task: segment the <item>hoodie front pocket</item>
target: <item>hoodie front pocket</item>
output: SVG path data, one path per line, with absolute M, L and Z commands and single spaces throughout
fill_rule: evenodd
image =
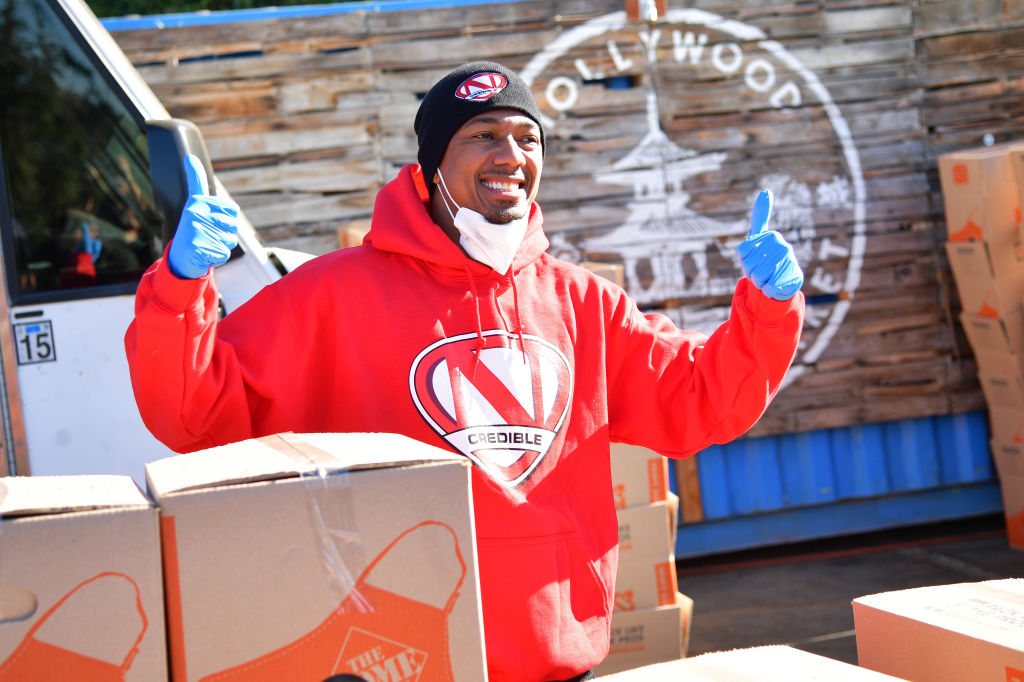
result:
M 552 672 L 544 666 L 552 664 L 577 665 L 582 662 L 592 665 L 603 659 L 607 652 L 611 607 L 610 590 L 584 551 L 578 532 L 566 532 L 550 536 L 535 538 L 479 539 L 478 548 L 484 621 L 489 669 L 518 672 L 522 675 L 519 679 L 543 679 Z M 538 670 L 530 670 L 532 660 L 537 662 Z

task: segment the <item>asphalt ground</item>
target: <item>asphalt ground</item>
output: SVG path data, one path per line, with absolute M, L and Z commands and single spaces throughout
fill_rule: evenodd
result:
M 782 644 L 857 665 L 856 643 L 851 602 L 857 597 L 880 592 L 925 586 L 1024 576 L 1024 550 L 1009 548 L 1002 515 L 996 515 L 749 551 L 676 562 L 680 591 L 694 600 L 688 655 L 770 644 Z

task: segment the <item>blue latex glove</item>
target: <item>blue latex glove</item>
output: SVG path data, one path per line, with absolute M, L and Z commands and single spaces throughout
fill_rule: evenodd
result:
M 776 300 L 784 301 L 793 297 L 803 284 L 804 275 L 798 264 L 792 247 L 779 232 L 767 229 L 772 207 L 772 193 L 768 190 L 762 190 L 756 198 L 751 217 L 751 226 L 746 240 L 740 243 L 737 248 L 741 264 L 747 277 L 767 296 Z
M 92 236 L 90 224 L 86 221 L 81 221 L 80 226 L 82 235 L 75 250 L 80 253 L 84 252 L 89 254 L 92 258 L 94 264 L 99 257 L 102 249 L 102 244 L 101 240 Z
M 197 279 L 207 274 L 211 267 L 216 267 L 226 262 L 237 242 L 238 217 L 239 207 L 232 201 L 209 195 L 205 171 L 200 161 L 195 155 L 190 154 L 185 157 L 184 164 L 190 198 L 185 205 L 167 256 L 167 261 L 172 273 L 180 279 Z

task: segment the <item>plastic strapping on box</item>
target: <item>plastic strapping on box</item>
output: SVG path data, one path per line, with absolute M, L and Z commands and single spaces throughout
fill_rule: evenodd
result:
M 312 464 L 313 468 L 303 467 L 297 468 L 297 474 L 303 481 L 311 524 L 319 544 L 328 585 L 338 598 L 339 609 L 343 609 L 346 603 L 354 605 L 361 613 L 371 611 L 373 607 L 356 589 L 356 574 L 349 567 L 361 567 L 366 565 L 364 541 L 356 529 L 352 495 L 338 495 L 336 491 L 351 486 L 350 474 L 333 455 L 292 434 L 284 433 L 262 440 L 269 446 L 293 459 Z

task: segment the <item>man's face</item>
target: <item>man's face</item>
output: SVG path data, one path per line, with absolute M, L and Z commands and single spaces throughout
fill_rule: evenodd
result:
M 439 168 L 450 196 L 458 205 L 477 211 L 491 223 L 502 224 L 527 215 L 538 191 L 542 167 L 542 152 L 540 128 L 532 119 L 515 110 L 498 109 L 481 113 L 470 119 L 458 129 L 449 142 Z M 444 191 L 435 175 L 435 205 L 440 199 L 437 194 Z

